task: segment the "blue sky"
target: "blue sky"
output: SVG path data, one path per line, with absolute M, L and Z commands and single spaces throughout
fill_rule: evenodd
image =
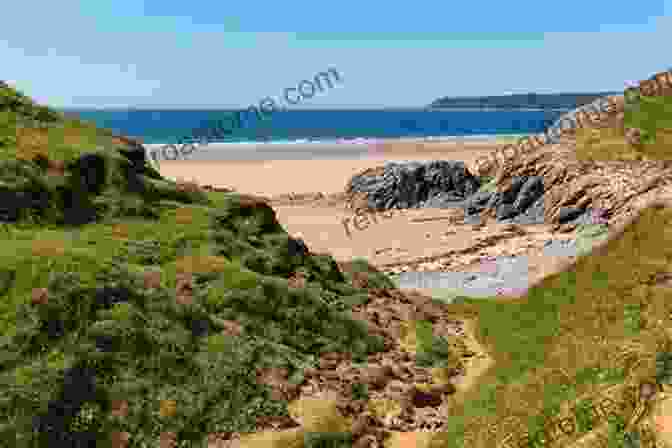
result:
M 342 75 L 342 83 L 294 107 L 421 107 L 440 97 L 524 93 L 579 92 L 622 90 L 627 80 L 637 80 L 672 67 L 672 62 L 664 51 L 672 40 L 672 0 L 627 2 L 574 0 L 547 2 L 535 0 L 480 1 L 431 1 L 395 2 L 339 0 L 335 1 L 230 2 L 225 0 L 131 0 L 60 1 L 22 0 L 2 5 L 3 25 L 0 31 L 1 77 L 40 102 L 59 107 L 124 106 L 155 107 L 246 107 L 268 96 L 280 98 L 284 90 L 331 67 Z

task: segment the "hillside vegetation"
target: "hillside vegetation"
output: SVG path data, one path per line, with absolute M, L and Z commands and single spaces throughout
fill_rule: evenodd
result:
M 35 104 L 26 97 L 3 83 L 0 87 L 0 221 L 2 225 L 0 293 L 0 445 L 11 447 L 59 447 L 98 446 L 156 446 L 160 438 L 169 438 L 175 446 L 203 446 L 208 433 L 253 431 L 259 417 L 287 415 L 287 400 L 270 398 L 271 388 L 255 380 L 257 368 L 288 368 L 291 383 L 301 383 L 304 369 L 316 365 L 320 353 L 347 352 L 359 360 L 383 348 L 382 340 L 348 312 L 351 306 L 368 301 L 367 289 L 353 287 L 351 274 L 342 272 L 330 256 L 312 254 L 301 241 L 290 238 L 278 223 L 272 209 L 260 199 L 233 193 L 204 192 L 196 186 L 168 181 L 147 165 L 141 145 Z M 385 277 L 370 273 L 367 287 L 392 287 Z M 306 280 L 303 287 L 292 286 L 290 276 L 299 274 Z M 357 262 L 354 266 L 367 272 L 367 265 Z

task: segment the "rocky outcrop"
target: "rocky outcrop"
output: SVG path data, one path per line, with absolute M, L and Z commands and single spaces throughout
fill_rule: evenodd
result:
M 368 171 L 355 176 L 351 179 L 346 192 L 355 196 L 358 192 L 366 195 L 368 208 L 376 210 L 396 208 L 412 208 L 435 207 L 440 208 L 459 207 L 464 200 L 478 190 L 480 186 L 480 181 L 467 170 L 463 162 L 447 161 L 427 161 L 423 162 L 414 161 L 410 162 L 388 162 L 383 169 L 376 172 Z
M 490 209 L 499 223 L 532 224 L 541 224 L 545 222 L 544 196 L 545 192 L 543 176 L 520 176 L 513 178 L 509 185 L 499 191 L 487 191 L 481 188 L 479 179 L 471 175 L 462 162 L 444 161 L 388 163 L 381 169 L 367 171 L 354 177 L 348 185 L 348 193 L 354 198 L 352 208 L 361 208 L 355 202 L 358 197 L 365 207 L 377 210 L 397 208 L 463 208 L 466 223 L 479 221 L 482 214 Z M 564 223 L 585 222 L 588 212 L 586 205 L 562 210 L 555 222 Z

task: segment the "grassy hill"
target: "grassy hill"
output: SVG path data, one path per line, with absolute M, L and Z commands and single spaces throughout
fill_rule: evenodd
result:
M 35 104 L 3 83 L 0 87 L 0 236 L 0 446 L 22 447 L 99 446 L 122 446 L 110 434 L 130 433 L 130 447 L 153 446 L 166 433 L 180 446 L 202 446 L 208 432 L 251 431 L 260 415 L 287 415 L 287 401 L 271 398 L 271 389 L 254 380 L 258 367 L 288 368 L 291 382 L 301 383 L 305 367 L 315 366 L 318 355 L 325 352 L 348 352 L 358 359 L 383 348 L 380 336 L 369 334 L 365 323 L 354 319 L 347 309 L 368 299 L 367 290 L 353 287 L 351 274 L 341 272 L 332 257 L 312 254 L 301 242 L 290 238 L 276 220 L 273 210 L 260 199 L 233 193 L 204 192 L 194 185 L 178 184 L 164 179 L 146 164 L 141 145 Z M 369 273 L 369 287 L 391 287 L 387 278 Z M 288 279 L 295 274 L 302 274 L 306 287 L 293 287 Z M 353 265 L 367 272 L 369 267 L 357 262 Z

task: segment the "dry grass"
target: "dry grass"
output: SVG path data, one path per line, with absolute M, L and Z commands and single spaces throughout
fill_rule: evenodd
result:
M 186 256 L 177 259 L 175 262 L 175 268 L 178 273 L 204 273 L 222 271 L 226 269 L 231 263 L 224 257 L 210 256 Z
M 628 142 L 622 129 L 612 128 L 606 128 L 594 129 L 587 128 L 578 130 L 576 137 L 576 154 L 577 160 L 584 161 L 633 161 L 666 160 L 672 159 L 672 129 L 657 129 L 655 143 L 643 145 L 634 146 Z

